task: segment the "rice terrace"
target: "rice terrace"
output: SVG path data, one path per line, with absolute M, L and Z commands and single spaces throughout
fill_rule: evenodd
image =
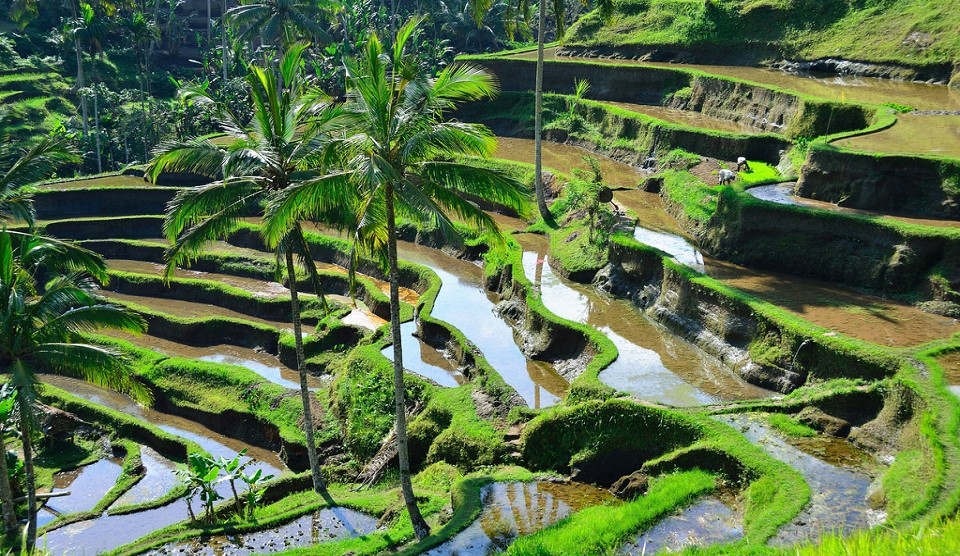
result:
M 960 3 L 955 0 L 484 0 L 67 0 L 0 0 L 0 464 L 1 554 L 10 555 L 593 555 L 841 555 L 960 554 Z

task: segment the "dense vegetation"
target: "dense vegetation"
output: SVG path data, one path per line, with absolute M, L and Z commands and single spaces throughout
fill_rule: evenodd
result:
M 956 227 L 762 201 L 749 188 L 792 179 L 811 152 L 844 155 L 829 140 L 890 127 L 898 117 L 887 107 L 837 102 L 694 71 L 668 69 L 652 104 L 677 110 L 712 86 L 795 108 L 773 133 L 733 133 L 673 123 L 592 97 L 587 79 L 569 79 L 574 94 L 504 91 L 476 62 L 504 60 L 532 75 L 545 65 L 488 54 L 452 58 L 531 40 L 532 5 L 507 1 L 394 3 L 281 0 L 234 3 L 0 1 L 0 139 L 0 487 L 4 533 L 0 551 L 31 553 L 71 524 L 154 510 L 176 501 L 186 510 L 111 552 L 130 554 L 277 530 L 326 510 L 363 512 L 378 527 L 285 552 L 292 554 L 420 554 L 476 530 L 509 554 L 608 554 L 709 496 L 737 509 L 738 537 L 689 551 L 699 554 L 941 553 L 957 544 L 960 501 L 960 411 L 948 362 L 960 352 L 958 335 L 900 348 L 848 336 L 685 264 L 635 238 L 638 214 L 614 203 L 598 158 L 585 155 L 581 168 L 540 174 L 536 166 L 493 159 L 496 137 L 479 120 L 524 137 L 544 131 L 551 137 L 652 167 L 643 186 L 660 194 L 646 198 L 705 249 L 731 261 L 822 276 L 943 313 L 960 312 Z M 563 45 L 614 51 L 664 47 L 721 52 L 747 47 L 741 62 L 771 55 L 808 59 L 831 56 L 920 67 L 951 66 L 958 62 L 960 16 L 950 6 L 912 0 L 624 0 L 617 3 L 554 3 L 540 39 L 574 22 Z M 631 348 L 608 327 L 555 315 L 527 267 L 546 252 L 557 275 L 605 290 L 585 303 L 620 306 L 691 342 L 691 352 L 777 394 L 680 408 L 616 390 L 601 375 Z M 524 362 L 558 378 L 554 407 L 526 403 L 511 369 L 495 365 L 467 333 L 437 317 L 444 281 L 432 269 L 401 260 L 410 243 L 430 244 L 469 260 L 509 330 Z M 869 506 L 883 510 L 884 528 L 834 535 L 806 524 L 824 504 L 810 470 L 768 449 L 767 443 L 803 452 L 823 466 L 830 445 L 859 455 L 830 469 L 870 476 Z M 62 476 L 109 457 L 119 460 L 119 477 L 94 505 L 38 523 L 38 499 Z M 208 427 L 214 432 L 170 434 L 138 410 L 109 410 L 107 398 L 52 387 L 49 373 L 76 376 Z M 148 446 L 175 468 L 177 481 L 157 498 L 131 504 L 115 503 L 151 473 L 143 461 Z M 164 345 L 196 353 L 232 346 L 277 362 L 277 379 L 253 365 L 194 359 Z M 203 434 L 236 440 L 276 460 L 277 473 L 247 473 L 246 449 L 214 457 Z M 447 385 L 409 371 L 412 344 L 452 368 Z M 609 486 L 582 509 L 530 491 Z M 915 276 L 894 280 L 925 245 L 945 245 Z M 829 257 L 853 234 L 879 244 L 838 262 Z M 745 153 L 753 169 L 717 186 L 717 173 Z M 956 164 L 937 158 L 946 190 L 956 187 Z M 522 483 L 523 496 L 496 500 L 495 485 Z M 796 547 L 774 548 L 782 532 L 802 526 Z M 872 255 L 881 259 L 884 283 L 865 270 Z M 627 66 L 586 63 L 580 69 L 623 72 Z M 524 252 L 532 233 L 541 236 L 545 252 Z M 56 175 L 97 174 L 83 180 L 49 180 Z M 840 230 L 836 244 L 814 232 Z M 73 418 L 66 434 L 49 423 Z M 348 322 L 359 314 L 376 325 Z

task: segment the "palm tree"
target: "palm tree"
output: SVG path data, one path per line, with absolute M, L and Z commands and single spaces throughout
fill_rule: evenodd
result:
M 27 186 L 50 176 L 56 169 L 65 164 L 79 162 L 79 158 L 68 145 L 67 140 L 63 138 L 44 138 L 29 148 L 24 148 L 0 136 L 0 225 L 17 220 L 33 226 L 34 214 L 31 194 Z
M 334 211 L 348 200 L 349 191 L 357 191 L 355 243 L 369 254 L 382 254 L 386 246 L 389 276 L 397 441 L 402 493 L 417 537 L 423 539 L 430 531 L 417 506 L 412 487 L 407 441 L 400 316 L 396 220 L 398 214 L 420 224 L 436 226 L 453 238 L 457 235 L 450 213 L 480 229 L 496 234 L 500 233 L 492 218 L 463 197 L 475 196 L 518 209 L 525 207 L 529 197 L 522 185 L 498 172 L 451 159 L 459 155 L 489 156 L 495 148 L 495 138 L 485 126 L 443 120 L 443 113 L 462 103 L 492 96 L 498 89 L 492 77 L 481 69 L 465 64 L 453 64 L 432 79 L 424 75 L 415 53 L 415 33 L 420 20 L 413 19 L 399 29 L 390 55 L 386 54 L 376 34 L 371 35 L 359 59 L 345 62 L 349 85 L 347 110 L 355 117 L 348 137 L 335 149 L 348 154 L 346 168 L 315 180 L 290 187 L 274 198 L 266 212 L 264 235 L 269 243 L 278 244 L 299 221 Z
M 105 347 L 79 342 L 81 333 L 105 329 L 114 329 L 137 333 L 145 330 L 145 323 L 140 317 L 121 308 L 101 303 L 91 291 L 96 282 L 93 277 L 106 277 L 102 259 L 80 248 L 33 234 L 3 230 L 0 234 L 0 333 L 0 369 L 11 376 L 10 383 L 17 392 L 16 400 L 22 445 L 27 497 L 28 526 L 25 541 L 30 550 L 35 545 L 37 524 L 32 442 L 35 429 L 33 409 L 39 394 L 38 372 L 56 372 L 80 377 L 96 384 L 129 393 L 139 400 L 149 401 L 149 391 L 130 376 L 125 362 L 117 353 Z M 63 271 L 42 287 L 38 287 L 38 277 L 52 270 Z
M 541 0 L 539 4 L 538 15 L 538 45 L 535 84 L 535 118 L 534 129 L 535 151 L 535 170 L 534 181 L 538 210 L 542 218 L 548 222 L 552 221 L 552 217 L 546 204 L 544 187 L 542 176 L 542 90 L 546 17 L 547 1 Z M 556 28 L 556 38 L 561 38 L 565 31 L 565 8 L 563 0 L 552 0 L 552 6 Z M 606 19 L 612 14 L 613 6 L 612 0 L 596 0 L 596 4 L 602 17 Z M 529 0 L 518 0 L 518 10 L 522 13 L 526 13 L 529 8 Z
M 331 133 L 339 133 L 343 119 L 341 110 L 308 84 L 300 65 L 307 45 L 298 42 L 289 49 L 275 71 L 251 66 L 248 76 L 254 108 L 254 117 L 248 125 L 242 124 L 226 105 L 215 100 L 203 89 L 184 89 L 180 96 L 210 108 L 218 117 L 232 142 L 224 148 L 205 140 L 196 140 L 162 146 L 147 171 L 153 179 L 163 171 L 186 171 L 217 178 L 213 183 L 181 191 L 171 202 L 164 225 L 165 233 L 174 245 L 167 250 L 168 274 L 192 261 L 210 241 L 223 239 L 238 227 L 241 217 L 270 193 L 302 183 L 324 174 L 324 148 Z M 277 245 L 277 254 L 285 258 L 303 406 L 306 441 L 315 491 L 322 492 L 325 488 L 317 459 L 309 391 L 307 387 L 294 256 L 298 255 L 314 281 L 315 290 L 320 293 L 316 269 L 299 227 L 292 227 Z
M 7 460 L 6 436 L 8 432 L 7 421 L 12 422 L 12 415 L 15 408 L 16 391 L 9 387 L 9 384 L 3 384 L 0 388 L 0 508 L 2 508 L 3 530 L 5 535 L 13 535 L 18 527 L 10 484 L 10 478 Z
M 240 4 L 227 11 L 227 17 L 238 30 L 237 40 L 244 40 L 250 42 L 259 37 L 263 45 L 268 45 L 280 49 L 292 44 L 301 39 L 312 40 L 328 40 L 327 31 L 321 23 L 328 20 L 340 5 L 334 0 L 241 0 Z

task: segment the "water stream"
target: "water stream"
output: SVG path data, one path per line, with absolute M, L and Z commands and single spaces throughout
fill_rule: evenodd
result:
M 446 543 L 424 554 L 428 556 L 483 556 L 496 553 L 505 549 L 518 537 L 536 532 L 585 507 L 611 502 L 613 498 L 607 491 L 588 485 L 577 483 L 532 482 L 526 483 L 513 482 L 509 483 L 495 483 L 483 487 L 481 494 L 483 508 L 480 518 Z
M 431 268 L 439 277 L 443 284 L 438 295 L 432 315 L 458 328 L 480 351 L 491 365 L 519 394 L 532 407 L 539 408 L 554 405 L 566 392 L 568 384 L 553 368 L 549 363 L 528 359 L 513 340 L 513 328 L 495 312 L 495 303 L 482 286 L 482 269 L 477 265 L 451 257 L 437 250 L 401 241 L 400 258 Z
M 413 320 L 401 324 L 402 344 L 404 369 L 426 378 L 444 387 L 455 387 L 466 382 L 466 378 L 445 358 L 434 348 L 425 344 L 416 336 L 417 324 Z M 393 361 L 393 345 L 384 348 L 381 352 L 387 358 Z
M 753 443 L 758 445 L 771 456 L 786 463 L 799 472 L 811 488 L 811 501 L 792 522 L 784 526 L 770 542 L 774 545 L 783 546 L 806 540 L 815 540 L 822 534 L 828 532 L 839 532 L 845 534 L 882 523 L 885 517 L 883 513 L 869 509 L 868 489 L 873 479 L 861 470 L 863 465 L 869 462 L 869 457 L 855 449 L 848 442 L 838 439 L 819 437 L 804 441 L 802 450 L 787 442 L 756 419 L 745 415 L 724 415 L 716 418 L 739 430 Z M 816 452 L 816 457 L 807 452 Z
M 377 518 L 343 507 L 324 508 L 280 526 L 261 531 L 227 535 L 217 535 L 185 542 L 169 544 L 146 554 L 153 555 L 202 555 L 206 556 L 267 554 L 371 533 L 377 529 Z
M 620 548 L 617 554 L 634 556 L 644 554 L 656 554 L 662 551 L 677 552 L 689 546 L 706 546 L 733 542 L 743 537 L 743 516 L 716 498 L 706 497 L 670 516 L 665 518 L 648 530 L 639 534 Z
M 626 392 L 640 399 L 676 406 L 689 406 L 712 403 L 722 400 L 761 398 L 771 396 L 771 392 L 745 382 L 715 359 L 703 353 L 696 347 L 652 322 L 628 301 L 605 296 L 590 286 L 571 282 L 555 275 L 545 254 L 546 244 L 541 238 L 527 234 L 517 236 L 528 250 L 523 255 L 524 275 L 539 287 L 541 298 L 548 309 L 563 318 L 588 324 L 601 331 L 614 343 L 619 353 L 618 358 L 599 374 L 600 380 L 618 390 Z
M 248 473 L 261 468 L 264 474 L 278 475 L 286 468 L 276 455 L 269 451 L 249 446 L 237 440 L 220 435 L 192 421 L 144 408 L 125 396 L 76 379 L 44 374 L 43 381 L 91 402 L 99 404 L 152 424 L 169 433 L 195 442 L 214 457 L 232 458 L 241 450 L 247 448 L 249 457 L 257 461 L 246 468 Z M 154 509 L 122 515 L 108 515 L 67 525 L 46 533 L 38 541 L 38 546 L 44 546 L 53 554 L 79 555 L 94 554 L 113 549 L 133 541 L 153 531 L 188 518 L 186 503 L 182 498 L 171 503 Z M 228 484 L 221 484 L 218 490 L 227 498 L 231 497 Z M 199 509 L 199 503 L 194 501 L 194 510 Z

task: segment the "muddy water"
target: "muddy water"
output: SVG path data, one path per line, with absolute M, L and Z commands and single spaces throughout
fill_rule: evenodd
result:
M 568 384 L 548 363 L 527 359 L 513 340 L 513 328 L 495 312 L 495 303 L 482 286 L 483 270 L 477 265 L 451 257 L 438 250 L 400 242 L 400 258 L 431 268 L 441 278 L 442 285 L 435 304 L 432 315 L 458 328 L 480 351 L 491 365 L 519 394 L 532 407 L 538 408 L 553 405 L 566 394 Z
M 672 257 L 675 261 L 701 272 L 705 272 L 704 258 L 700 250 L 682 236 L 676 234 L 649 229 L 638 225 L 634 230 L 633 237 L 639 242 L 663 251 Z
M 757 271 L 727 262 L 707 259 L 707 275 L 720 279 L 725 283 L 789 311 L 810 322 L 831 330 L 825 334 L 839 333 L 883 345 L 895 347 L 913 346 L 948 336 L 960 330 L 957 320 L 924 312 L 910 305 L 861 293 L 821 281 L 766 271 Z
M 144 477 L 116 500 L 112 507 L 117 508 L 125 506 L 149 502 L 160 498 L 172 490 L 180 482 L 174 472 L 176 468 L 175 464 L 162 456 L 148 446 L 140 446 L 140 453 L 141 461 L 144 468 Z
M 295 548 L 311 546 L 321 543 L 369 534 L 377 529 L 377 518 L 343 507 L 333 507 L 306 515 L 291 522 L 274 528 L 256 532 L 227 535 L 219 535 L 182 543 L 171 544 L 147 553 L 153 555 L 176 555 L 180 554 L 212 556 L 231 555 L 264 554 L 273 553 Z
M 645 192 L 638 189 L 627 190 L 614 192 L 614 200 L 620 208 L 629 210 L 637 219 L 637 223 L 646 229 L 669 233 L 676 235 L 684 235 L 679 223 L 667 211 L 662 198 L 657 193 Z
M 955 351 L 939 356 L 937 359 L 938 364 L 940 365 L 944 373 L 944 380 L 949 390 L 960 398 L 960 351 Z
M 588 485 L 573 483 L 532 482 L 528 483 L 496 483 L 483 487 L 481 494 L 483 508 L 480 518 L 448 542 L 424 554 L 430 556 L 447 556 L 453 554 L 460 556 L 482 556 L 496 553 L 505 549 L 518 537 L 536 532 L 585 507 L 613 502 L 613 498 L 607 491 Z
M 289 290 L 280 283 L 236 276 L 227 274 L 212 273 L 178 268 L 174 273 L 174 277 L 179 278 L 198 279 L 215 281 L 244 290 L 256 296 L 272 298 L 279 297 L 285 297 L 289 295 Z M 116 259 L 108 259 L 107 264 L 109 269 L 114 270 L 156 276 L 163 276 L 165 269 L 164 265 L 144 261 Z
M 606 104 L 646 115 L 666 122 L 688 127 L 705 129 L 742 134 L 756 134 L 765 131 L 759 127 L 755 127 L 729 120 L 709 116 L 696 111 L 679 109 L 653 105 L 648 105 L 619 102 L 604 102 Z
M 103 459 L 91 464 L 83 466 L 77 469 L 55 474 L 53 480 L 53 492 L 68 490 L 72 493 L 64 497 L 51 498 L 46 505 L 57 513 L 62 515 L 92 510 L 107 492 L 114 486 L 122 471 L 122 461 L 118 459 Z
M 163 188 L 165 187 L 155 186 L 147 182 L 142 178 L 134 176 L 117 175 L 61 182 L 42 186 L 40 190 L 59 190 L 108 187 L 115 188 Z
M 568 281 L 554 274 L 544 254 L 545 246 L 542 239 L 525 234 L 518 237 L 527 249 L 539 247 L 539 251 L 527 251 L 522 258 L 526 277 L 539 286 L 541 298 L 549 310 L 564 318 L 588 324 L 605 334 L 616 345 L 619 357 L 599 375 L 600 381 L 641 399 L 674 406 L 688 406 L 713 403 L 719 400 L 745 399 L 769 397 L 772 393 L 745 382 L 715 359 L 703 353 L 694 346 L 656 325 L 627 301 L 603 296 L 592 287 Z
M 193 347 L 148 335 L 135 336 L 130 334 L 114 333 L 113 336 L 129 341 L 139 347 L 169 356 L 228 364 L 247 368 L 269 381 L 287 388 L 299 390 L 299 374 L 295 370 L 285 366 L 275 357 L 262 351 L 225 344 L 214 345 L 207 347 Z M 308 375 L 308 386 L 314 390 L 322 386 L 321 381 Z
M 231 458 L 244 448 L 248 448 L 248 455 L 257 461 L 247 468 L 248 472 L 261 468 L 265 474 L 278 475 L 286 468 L 276 455 L 269 451 L 249 446 L 234 439 L 222 436 L 192 421 L 141 407 L 126 396 L 74 379 L 44 374 L 42 380 L 92 402 L 109 407 L 133 417 L 146 421 L 171 434 L 194 441 L 213 456 Z M 73 555 L 93 554 L 113 549 L 133 541 L 155 530 L 188 519 L 186 502 L 180 499 L 164 506 L 131 514 L 112 516 L 104 515 L 98 518 L 75 523 L 48 532 L 38 540 L 38 546 L 45 546 L 51 553 Z M 225 497 L 231 497 L 228 484 L 221 484 L 218 490 Z M 198 508 L 200 503 L 194 502 L 194 509 Z
M 806 540 L 815 540 L 825 532 L 840 532 L 845 534 L 858 529 L 864 529 L 881 523 L 885 516 L 881 513 L 869 509 L 867 498 L 871 478 L 861 468 L 870 458 L 842 440 L 822 437 L 805 441 L 800 449 L 788 443 L 755 418 L 743 415 L 725 415 L 717 418 L 739 430 L 753 443 L 758 445 L 771 456 L 786 463 L 798 471 L 810 486 L 811 494 L 810 502 L 792 522 L 783 527 L 769 543 L 779 546 L 794 544 Z
M 466 383 L 466 378 L 445 358 L 434 348 L 424 343 L 415 335 L 417 327 L 416 321 L 409 321 L 401 324 L 402 344 L 404 369 L 424 377 L 444 387 L 454 387 Z M 393 345 L 384 348 L 381 352 L 387 358 L 393 361 Z
M 743 537 L 743 516 L 716 498 L 707 497 L 662 520 L 647 531 L 640 534 L 619 549 L 617 554 L 624 555 L 656 554 L 662 551 L 677 552 L 691 546 L 706 546 L 733 542 Z
M 868 151 L 942 156 L 953 157 L 960 157 L 960 115 L 945 116 L 937 115 L 915 115 L 907 113 L 898 116 L 896 124 L 889 128 L 878 132 L 832 142 L 836 146 Z
M 588 171 L 590 167 L 584 160 L 584 156 L 591 156 L 599 161 L 604 183 L 612 187 L 624 187 L 635 188 L 645 176 L 641 171 L 629 165 L 621 163 L 608 157 L 594 153 L 584 148 L 554 142 L 543 141 L 543 166 L 569 175 L 576 169 Z M 534 140 L 505 137 L 497 137 L 498 147 L 493 157 L 531 164 L 534 164 Z
M 953 227 L 960 228 L 960 221 L 954 220 L 943 220 L 916 218 L 887 213 L 880 213 L 844 207 L 840 207 L 833 203 L 811 199 L 794 195 L 796 182 L 788 182 L 786 183 L 758 186 L 747 189 L 748 193 L 757 198 L 766 201 L 781 204 L 804 206 L 825 210 L 875 217 L 882 219 L 894 220 L 910 224 L 939 227 Z
M 328 300 L 337 302 L 347 307 L 351 308 L 351 312 L 345 316 L 341 318 L 342 322 L 349 325 L 373 330 L 377 329 L 388 321 L 372 313 L 366 304 L 357 299 L 352 299 L 347 296 L 326 294 Z
M 400 301 L 414 305 L 419 301 L 419 293 L 412 289 L 400 286 L 399 291 Z M 357 273 L 356 276 L 370 281 L 388 297 L 390 294 L 390 285 L 388 281 L 383 280 L 364 274 Z M 345 274 L 349 273 L 347 269 L 341 266 L 335 264 L 323 262 L 316 262 L 318 270 Z
M 951 90 L 945 86 L 853 76 L 815 75 L 792 74 L 774 70 L 753 67 L 637 62 L 626 60 L 587 58 L 583 61 L 621 65 L 636 65 L 699 70 L 712 74 L 726 76 L 768 85 L 833 100 L 880 104 L 892 102 L 908 105 L 921 110 L 960 110 L 960 91 Z M 545 60 L 580 60 L 580 58 L 556 57 L 556 48 L 545 50 Z M 536 58 L 536 51 L 517 54 L 511 57 L 526 58 Z

